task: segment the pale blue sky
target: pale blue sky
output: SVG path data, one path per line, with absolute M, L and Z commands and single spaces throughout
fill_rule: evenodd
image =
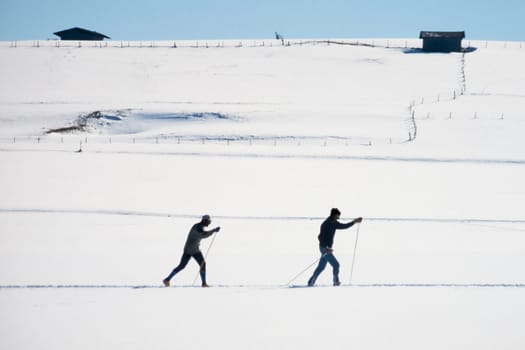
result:
M 204 0 L 84 0 L 0 0 L 0 41 L 22 40 L 55 39 L 54 32 L 77 26 L 105 34 L 116 40 L 233 39 L 257 39 L 272 38 L 276 30 L 286 38 L 417 38 L 420 30 L 465 31 L 467 39 L 482 40 L 525 41 L 525 0 L 363 0 L 224 0 L 220 1 Z

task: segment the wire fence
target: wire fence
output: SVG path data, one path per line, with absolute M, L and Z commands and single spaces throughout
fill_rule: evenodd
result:
M 118 41 L 114 40 L 104 41 L 82 41 L 49 39 L 45 40 L 0 41 L 0 47 L 21 48 L 39 48 L 44 47 L 67 48 L 173 48 L 193 48 L 197 49 L 210 48 L 234 48 L 279 47 L 302 46 L 310 45 L 314 46 L 319 45 L 344 45 L 401 49 L 422 49 L 422 39 L 317 39 L 261 40 L 174 40 L 152 41 Z M 463 49 L 476 48 L 498 48 L 521 49 L 525 48 L 525 43 L 516 41 L 493 41 L 463 40 Z
M 208 135 L 154 136 L 109 135 L 85 134 L 52 134 L 37 136 L 6 136 L 0 137 L 0 144 L 9 145 L 58 145 L 74 146 L 80 149 L 93 145 L 120 145 L 124 146 L 141 145 L 149 145 L 194 146 L 243 147 L 290 148 L 322 148 L 359 146 L 368 147 L 376 145 L 391 145 L 404 143 L 410 140 L 410 134 L 408 138 L 396 137 L 372 137 L 304 136 L 239 136 L 233 137 Z

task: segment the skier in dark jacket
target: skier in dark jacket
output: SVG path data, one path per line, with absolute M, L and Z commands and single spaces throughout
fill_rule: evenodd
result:
M 362 217 L 357 218 L 350 222 L 346 223 L 340 223 L 339 220 L 341 213 L 336 207 L 331 210 L 330 216 L 321 224 L 320 233 L 318 237 L 321 256 L 319 263 L 313 274 L 308 281 L 308 286 L 313 286 L 320 273 L 325 269 L 327 263 L 331 264 L 333 271 L 333 282 L 334 286 L 340 285 L 339 274 L 339 263 L 333 254 L 333 247 L 335 232 L 338 229 L 345 229 L 349 228 L 355 224 L 362 222 Z
M 169 287 L 171 278 L 186 267 L 187 264 L 192 257 L 196 260 L 200 267 L 200 275 L 202 283 L 202 287 L 208 287 L 206 280 L 206 263 L 199 247 L 201 240 L 209 237 L 214 233 L 220 231 L 220 226 L 208 231 L 204 229 L 212 223 L 209 215 L 204 215 L 201 221 L 192 226 L 187 238 L 182 256 L 179 264 L 163 281 L 164 286 Z

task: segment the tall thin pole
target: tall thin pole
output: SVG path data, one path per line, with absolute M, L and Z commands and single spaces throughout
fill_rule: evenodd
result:
M 194 285 L 198 276 L 199 276 L 201 270 L 206 261 L 208 255 L 210 251 L 215 239 L 217 235 L 218 234 L 214 233 L 211 241 L 209 246 L 208 247 L 204 257 L 204 261 L 200 264 L 199 269 L 196 274 L 192 283 L 192 285 Z
M 213 237 L 207 250 L 205 254 L 205 259 L 206 259 L 210 251 L 215 239 L 217 235 L 218 234 L 214 233 Z
M 303 274 L 309 269 L 320 261 L 326 254 L 325 252 L 324 254 L 322 254 L 321 258 L 318 259 L 313 262 L 300 272 L 296 275 L 289 281 L 285 284 L 288 285 L 289 285 L 294 281 L 300 276 Z
M 355 263 L 356 253 L 358 241 L 360 225 L 360 223 L 358 223 L 356 235 L 354 248 L 352 262 L 350 276 L 349 284 L 351 285 L 352 283 L 353 272 Z

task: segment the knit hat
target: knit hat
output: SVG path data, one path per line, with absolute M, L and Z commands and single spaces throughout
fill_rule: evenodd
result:
M 341 213 L 338 208 L 332 208 L 330 214 L 330 216 L 340 215 Z

